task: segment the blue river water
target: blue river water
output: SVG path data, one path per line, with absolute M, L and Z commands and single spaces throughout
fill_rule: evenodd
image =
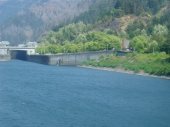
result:
M 61 67 L 49 66 L 26 62 L 18 61 L 11 61 L 7 62 L 0 62 L 0 127 L 170 127 L 170 80 L 126 74 L 97 70 L 74 67 Z

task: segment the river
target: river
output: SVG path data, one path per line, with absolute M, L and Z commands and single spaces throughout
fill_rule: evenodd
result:
M 6 62 L 0 62 L 0 127 L 170 127 L 170 80 L 156 78 L 112 72 L 74 67 L 63 67 L 49 66 L 26 62 L 18 61 L 10 61 Z

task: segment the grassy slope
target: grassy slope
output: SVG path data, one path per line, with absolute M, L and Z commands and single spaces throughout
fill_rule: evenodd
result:
M 98 61 L 94 60 L 88 61 L 83 64 L 88 65 L 90 65 L 100 67 L 117 68 L 119 68 L 127 70 L 131 70 L 137 73 L 139 72 L 143 72 L 155 75 L 161 75 L 170 76 L 170 55 L 168 55 L 164 53 L 160 53 L 156 54 L 128 54 L 128 55 L 124 57 L 120 57 L 113 55 L 105 57 L 101 57 Z

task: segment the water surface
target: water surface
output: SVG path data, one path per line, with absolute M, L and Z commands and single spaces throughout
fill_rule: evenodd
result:
M 170 80 L 148 77 L 111 72 L 72 67 L 63 67 L 47 66 L 33 63 L 18 61 L 11 61 L 7 62 L 0 62 L 0 127 L 170 127 Z

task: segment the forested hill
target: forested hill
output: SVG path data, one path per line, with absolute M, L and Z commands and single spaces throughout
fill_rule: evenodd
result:
M 67 22 L 80 14 L 85 11 L 87 11 L 89 6 L 91 5 L 93 0 L 0 0 L 0 41 L 4 40 L 9 41 L 13 44 L 22 43 L 28 41 L 37 41 L 39 37 L 47 31 L 51 29 L 55 26 L 63 22 Z
M 155 14 L 162 9 L 162 7 L 166 6 L 168 2 L 168 0 L 98 0 L 90 7 L 89 11 L 86 12 L 80 15 L 80 16 L 76 18 L 77 22 L 79 20 L 84 20 L 82 21 L 90 23 L 89 22 L 93 23 L 107 16 L 117 17 L 121 17 L 121 16 L 129 14 L 138 15 L 138 16 L 143 14 L 143 15 L 147 13 L 150 14 Z
M 168 53 L 170 52 L 170 4 L 169 0 L 93 0 L 89 10 L 76 17 L 68 24 L 61 24 L 42 38 L 39 49 L 44 48 L 46 53 L 71 52 L 77 52 L 87 50 L 93 51 L 96 50 L 112 49 L 114 48 L 118 50 L 122 48 L 122 40 L 128 39 L 130 42 L 130 48 L 138 52 L 146 53 L 153 52 L 157 52 L 164 51 Z
M 128 15 L 134 16 L 138 16 L 137 18 L 143 17 L 148 19 L 157 18 L 157 19 L 154 20 L 159 20 L 158 18 L 160 18 L 162 23 L 163 23 L 163 19 L 167 26 L 167 24 L 169 20 L 168 15 L 170 6 L 169 4 L 169 0 L 99 0 L 94 3 L 96 4 L 92 4 L 89 10 L 80 15 L 81 16 L 76 17 L 74 21 L 82 21 L 85 23 L 95 23 L 104 21 L 103 22 L 103 23 L 107 21 L 110 23 L 116 19 L 114 18 L 120 18 L 124 16 L 130 16 Z M 168 19 L 165 19 L 166 18 Z

